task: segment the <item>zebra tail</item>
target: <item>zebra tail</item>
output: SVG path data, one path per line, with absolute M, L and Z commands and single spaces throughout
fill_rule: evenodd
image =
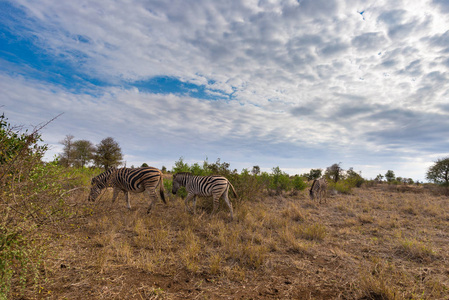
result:
M 233 193 L 236 198 L 238 198 L 238 196 L 232 184 L 228 181 L 228 182 L 232 189 Z
M 165 197 L 165 192 L 164 194 L 165 190 L 164 191 L 163 177 L 161 173 L 160 178 L 160 195 L 162 200 L 166 205 L 167 203 Z

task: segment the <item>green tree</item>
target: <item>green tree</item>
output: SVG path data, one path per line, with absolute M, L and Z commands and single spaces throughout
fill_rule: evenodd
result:
M 358 173 L 354 171 L 352 167 L 346 172 L 347 174 L 346 179 L 349 183 L 351 185 L 357 187 L 361 187 L 361 186 L 365 181 L 361 175 L 361 172 Z
M 143 168 L 144 167 L 148 167 L 150 166 L 146 163 L 144 163 L 140 166 Z
M 336 163 L 326 169 L 326 173 L 325 174 L 328 178 L 336 183 L 343 177 L 343 171 L 344 171 L 340 166 L 341 163 Z
M 379 182 L 383 182 L 382 181 L 384 177 L 382 174 L 378 174 L 375 179 L 375 181 Z
M 394 181 L 396 178 L 394 171 L 390 170 L 388 170 L 385 175 L 385 180 L 386 178 L 387 182 L 391 182 L 390 183 Z
M 94 157 L 94 161 L 97 167 L 101 167 L 107 170 L 112 167 L 118 167 L 122 162 L 123 157 L 121 149 L 118 143 L 111 137 L 107 137 L 100 142 L 96 147 L 96 151 Z
M 224 162 L 221 163 L 221 159 L 217 158 L 216 162 L 212 164 L 208 163 L 207 160 L 204 162 L 203 167 L 206 172 L 207 170 L 207 173 L 217 175 L 221 175 L 227 177 L 231 174 L 231 170 L 229 169 L 230 165 L 230 163 Z
M 90 163 L 92 160 L 94 156 L 95 148 L 93 144 L 90 141 L 86 140 L 78 140 L 74 142 L 73 141 L 74 153 L 74 165 L 79 167 L 83 167 Z
M 305 174 L 308 181 L 309 180 L 314 180 L 320 178 L 322 175 L 322 169 L 311 169 L 308 174 Z
M 180 157 L 178 161 L 176 161 L 174 166 L 173 169 L 173 173 L 186 172 L 190 172 L 190 169 L 187 163 L 185 163 L 183 157 Z
M 444 158 L 436 160 L 434 163 L 428 170 L 426 174 L 426 179 L 433 182 L 437 184 L 440 184 L 449 187 L 449 157 Z
M 261 171 L 259 166 L 257 165 L 255 166 L 253 166 L 252 171 L 251 170 L 252 175 L 257 176 L 255 175 L 259 175 Z
M 282 172 L 278 165 L 277 167 L 273 168 L 272 171 L 272 175 L 271 175 L 269 188 L 272 190 L 276 191 L 277 194 L 280 194 L 282 190 L 287 191 L 290 189 L 290 179 L 288 174 L 284 172 Z
M 58 142 L 64 146 L 63 151 L 59 156 L 59 163 L 64 166 L 67 167 L 73 166 L 75 154 L 74 140 L 73 142 L 74 136 L 69 134 L 62 141 Z

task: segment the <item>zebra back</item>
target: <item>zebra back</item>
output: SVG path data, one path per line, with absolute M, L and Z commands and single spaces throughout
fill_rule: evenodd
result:
M 187 192 L 197 195 L 212 195 L 212 189 L 217 188 L 225 188 L 228 186 L 230 186 L 232 190 L 235 197 L 237 197 L 237 194 L 233 186 L 228 179 L 223 176 L 219 175 L 214 175 L 204 176 L 194 175 L 189 172 L 180 172 L 173 175 L 173 193 L 175 194 L 179 186 L 183 186 L 187 188 Z
M 112 184 L 124 190 L 134 192 L 139 192 L 145 189 L 155 189 L 160 184 L 161 199 L 165 202 L 163 179 L 162 173 L 159 169 L 152 167 L 143 167 L 141 168 L 122 168 L 118 170 L 112 174 Z
M 102 189 L 109 187 L 118 188 L 125 192 L 142 192 L 145 190 L 155 190 L 160 183 L 160 196 L 164 203 L 166 203 L 164 192 L 164 189 L 162 173 L 159 169 L 152 167 L 145 167 L 143 168 L 135 168 L 137 169 L 123 168 L 117 169 L 113 168 L 108 170 L 93 178 L 91 182 L 92 186 L 89 199 L 93 201 L 98 195 Z

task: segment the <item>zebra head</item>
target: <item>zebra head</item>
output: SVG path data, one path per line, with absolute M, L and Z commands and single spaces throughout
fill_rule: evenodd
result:
M 176 194 L 179 188 L 186 185 L 186 182 L 191 174 L 192 173 L 186 172 L 181 172 L 173 175 L 172 192 L 174 194 Z
M 312 187 L 309 192 L 309 193 L 311 200 L 314 200 L 314 193 L 312 189 Z
M 91 186 L 90 193 L 88 199 L 88 201 L 95 201 L 95 200 L 98 196 L 103 188 L 105 187 L 104 184 L 103 184 L 97 180 L 96 179 L 98 178 L 93 178 L 91 182 Z
M 90 193 L 88 199 L 88 201 L 94 201 L 98 197 L 102 190 L 108 186 L 108 183 L 112 173 L 115 169 L 109 169 L 109 170 L 91 179 L 91 188 Z

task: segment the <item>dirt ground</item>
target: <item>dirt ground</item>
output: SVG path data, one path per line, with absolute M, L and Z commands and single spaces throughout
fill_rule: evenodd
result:
M 183 199 L 170 196 L 168 206 L 158 201 L 150 214 L 146 213 L 148 202 L 145 194 L 130 194 L 132 210 L 126 209 L 123 197 L 111 204 L 111 192 L 107 192 L 95 203 L 86 203 L 87 191 L 74 194 L 69 201 L 74 213 L 67 221 L 46 232 L 48 253 L 44 271 L 48 280 L 42 284 L 39 291 L 29 291 L 21 298 L 62 299 L 449 299 L 449 198 L 444 196 L 435 196 L 416 189 L 400 192 L 380 187 L 355 189 L 351 195 L 334 195 L 321 204 L 308 200 L 307 190 L 295 195 L 263 195 L 254 201 L 243 203 L 234 201 L 235 219 L 231 220 L 226 206 L 222 205 L 218 213 L 211 216 L 211 199 L 200 199 L 195 216 L 185 211 Z

